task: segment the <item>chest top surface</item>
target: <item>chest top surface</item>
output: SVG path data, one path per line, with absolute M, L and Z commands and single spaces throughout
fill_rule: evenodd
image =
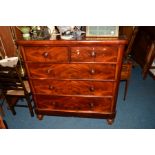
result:
M 39 45 L 43 46 L 56 45 L 62 45 L 60 44 L 67 45 L 75 45 L 73 44 L 78 45 L 76 44 L 81 45 L 103 45 L 101 44 L 108 45 L 112 45 L 110 44 L 117 45 L 126 45 L 128 43 L 127 39 L 126 39 L 122 37 L 118 38 L 83 38 L 79 40 L 64 40 L 60 39 L 50 40 L 18 40 L 15 42 L 19 45 L 27 46 L 27 45 L 31 46 L 35 46 Z

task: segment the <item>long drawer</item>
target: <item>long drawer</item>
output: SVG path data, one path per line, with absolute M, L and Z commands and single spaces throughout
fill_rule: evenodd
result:
M 91 81 L 73 80 L 75 81 L 67 80 L 60 80 L 42 79 L 34 79 L 30 81 L 32 81 L 35 93 L 41 94 L 56 95 L 86 95 L 103 96 L 113 96 L 114 94 L 114 88 L 115 84 L 114 82 L 110 82 L 104 81 L 105 82 L 95 81 Z
M 46 110 L 55 111 L 53 110 L 66 111 L 88 111 L 101 112 L 108 113 L 112 111 L 112 98 L 94 97 L 77 97 L 59 96 L 55 96 L 39 95 L 34 96 L 36 97 L 37 103 L 37 107 L 35 108 Z
M 31 78 L 44 78 L 63 79 L 88 79 L 111 80 L 115 79 L 116 69 L 116 65 L 114 64 L 95 64 L 91 63 L 83 64 L 50 64 L 32 63 L 27 63 L 29 69 L 29 73 Z

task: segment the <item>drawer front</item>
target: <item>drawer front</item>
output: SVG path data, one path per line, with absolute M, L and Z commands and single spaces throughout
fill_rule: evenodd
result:
M 112 106 L 112 98 L 106 98 L 88 97 L 73 97 L 55 96 L 51 96 L 37 95 L 36 97 L 37 101 L 37 105 L 36 108 L 41 109 L 52 111 L 57 111 L 55 110 L 64 111 L 85 111 L 103 112 L 111 112 Z
M 71 47 L 71 61 L 74 62 L 91 62 L 95 61 L 96 62 L 115 62 L 117 61 L 118 49 L 117 47 L 113 46 L 98 46 L 94 47 Z
M 30 72 L 30 76 L 33 78 L 44 78 L 63 79 L 101 79 L 106 80 L 115 79 L 115 73 L 116 65 L 114 64 L 46 64 L 28 63 L 28 67 Z
M 26 61 L 41 62 L 51 62 L 55 63 L 64 62 L 68 62 L 68 48 L 66 47 L 25 47 L 25 53 Z
M 34 87 L 35 93 L 41 94 L 56 95 L 86 95 L 103 96 L 113 96 L 114 82 L 105 82 L 95 81 L 97 82 L 91 81 L 83 81 L 75 80 L 77 81 L 62 80 L 40 79 L 42 80 L 34 79 L 32 82 Z

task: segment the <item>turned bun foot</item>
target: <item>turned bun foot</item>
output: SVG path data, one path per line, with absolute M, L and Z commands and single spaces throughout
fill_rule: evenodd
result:
M 107 119 L 107 123 L 110 125 L 112 125 L 114 121 L 114 119 Z
M 37 117 L 40 121 L 41 120 L 43 119 L 43 115 L 37 115 Z

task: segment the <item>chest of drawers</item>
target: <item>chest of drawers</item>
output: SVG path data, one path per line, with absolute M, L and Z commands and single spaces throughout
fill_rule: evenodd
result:
M 113 123 L 116 113 L 116 106 L 120 76 L 122 60 L 124 48 L 127 43 L 127 41 L 123 39 L 113 38 L 114 39 L 98 38 L 88 38 L 90 39 L 76 40 L 62 40 L 26 41 L 19 40 L 17 43 L 19 45 L 24 61 L 28 76 L 31 89 L 32 89 L 35 106 L 35 112 L 40 119 L 44 115 L 78 116 L 81 117 L 89 117 L 106 118 L 109 124 Z

